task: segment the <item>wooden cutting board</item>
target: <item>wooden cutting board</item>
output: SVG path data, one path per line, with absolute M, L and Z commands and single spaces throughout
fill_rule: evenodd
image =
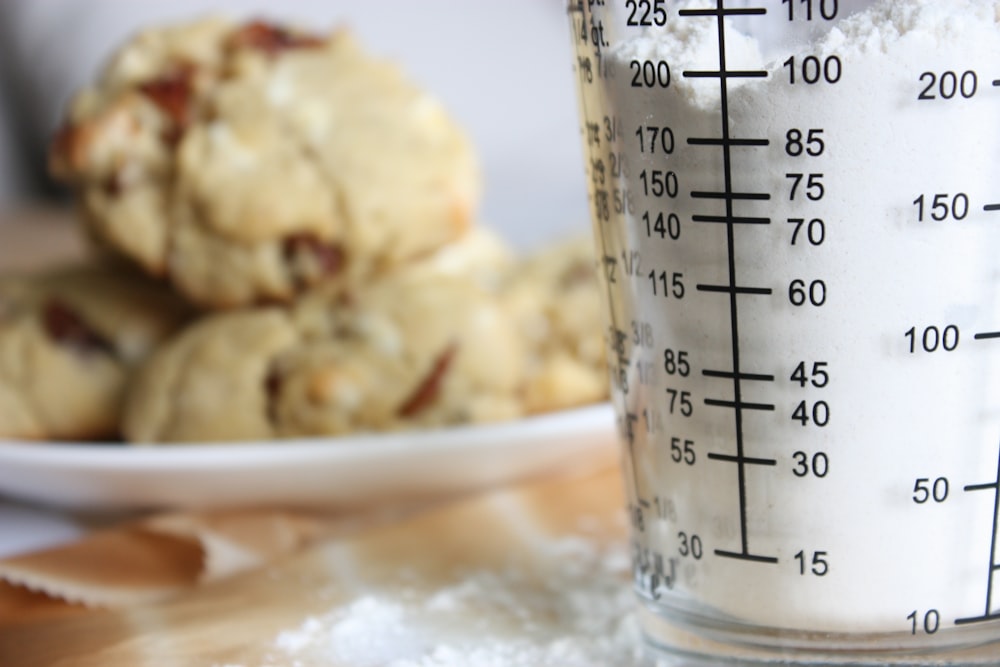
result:
M 623 493 L 617 467 L 586 478 L 551 479 L 457 501 L 396 524 L 376 528 L 349 539 L 329 541 L 275 565 L 208 586 L 162 604 L 0 626 L 0 664 L 27 667 L 131 667 L 183 665 L 259 667 L 280 665 L 369 667 L 375 665 L 450 664 L 446 658 L 480 654 L 480 664 L 524 664 L 503 660 L 518 655 L 532 661 L 578 657 L 585 664 L 631 664 L 636 636 L 629 614 L 631 609 Z

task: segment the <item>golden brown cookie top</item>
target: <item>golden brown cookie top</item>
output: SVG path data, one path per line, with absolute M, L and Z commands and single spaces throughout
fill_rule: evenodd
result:
M 90 263 L 54 269 L 37 275 L 0 278 L 0 437 L 83 440 L 117 437 L 122 397 L 131 371 L 163 340 L 190 319 L 190 309 L 164 287 L 120 266 L 98 263 Z
M 517 324 L 529 350 L 523 395 L 526 411 L 543 412 L 604 400 L 608 396 L 602 307 L 595 266 L 595 250 L 590 234 L 581 234 L 575 237 L 558 240 L 538 249 L 513 266 L 503 287 L 503 299 L 511 317 Z
M 522 412 L 516 396 L 524 366 L 522 343 L 498 299 L 465 276 L 425 271 L 390 276 L 359 289 L 335 293 L 313 292 L 292 307 L 236 311 L 207 316 L 162 348 L 140 373 L 126 410 L 125 433 L 129 440 L 140 443 L 251 440 L 279 437 L 333 435 L 494 421 L 516 417 Z
M 408 80 L 395 64 L 368 56 L 346 29 L 320 35 L 260 22 L 241 24 L 214 19 L 142 32 L 116 53 L 95 85 L 80 93 L 51 145 L 52 173 L 76 188 L 88 221 L 99 237 L 155 274 L 166 274 L 191 299 L 211 307 L 228 307 L 263 301 L 286 300 L 317 283 L 336 278 L 351 282 L 433 251 L 461 236 L 472 224 L 480 194 L 480 170 L 471 144 L 437 100 Z

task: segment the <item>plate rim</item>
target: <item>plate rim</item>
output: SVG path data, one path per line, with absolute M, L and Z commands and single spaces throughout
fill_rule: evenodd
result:
M 101 468 L 110 467 L 140 467 L 182 463 L 186 466 L 223 465 L 244 467 L 270 461 L 290 462 L 294 460 L 339 459 L 346 461 L 359 456 L 386 455 L 424 445 L 428 441 L 434 444 L 437 451 L 481 446 L 518 435 L 528 427 L 532 438 L 544 437 L 548 433 L 565 433 L 567 423 L 580 422 L 577 430 L 613 419 L 613 409 L 609 401 L 498 422 L 404 431 L 361 433 L 342 436 L 293 438 L 253 441 L 137 444 L 101 442 L 39 441 L 0 439 L 0 463 L 45 464 Z

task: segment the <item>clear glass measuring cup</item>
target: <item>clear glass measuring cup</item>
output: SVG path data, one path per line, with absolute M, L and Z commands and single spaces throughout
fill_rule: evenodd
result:
M 636 589 L 642 601 L 643 628 L 652 642 L 700 653 L 769 659 L 792 652 L 801 661 L 839 662 L 944 661 L 998 662 L 1000 633 L 1000 140 L 1000 3 L 995 0 L 689 0 L 587 0 L 568 4 L 593 226 L 607 298 L 607 334 L 611 381 L 625 453 Z

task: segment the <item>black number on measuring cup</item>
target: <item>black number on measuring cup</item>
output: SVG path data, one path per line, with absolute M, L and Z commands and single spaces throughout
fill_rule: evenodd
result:
M 816 56 L 807 56 L 798 61 L 794 55 L 790 57 L 782 63 L 789 71 L 789 83 L 794 85 L 800 81 L 810 85 L 822 82 L 833 84 L 840 80 L 842 73 L 842 63 L 838 56 L 832 55 L 822 60 Z
M 631 87 L 654 87 L 658 86 L 664 88 L 668 87 L 671 82 L 671 74 L 669 64 L 663 60 L 656 61 L 646 60 L 630 60 L 630 67 L 633 72 L 633 77 L 631 83 Z
M 810 573 L 816 576 L 825 576 L 829 570 L 829 565 L 826 551 L 815 551 L 811 553 L 811 560 L 807 559 L 808 553 L 801 549 L 794 557 L 798 561 L 799 567 L 799 574 L 804 575 Z
M 975 71 L 968 70 L 959 74 L 953 71 L 944 71 L 940 75 L 929 71 L 923 72 L 919 77 L 922 82 L 926 81 L 928 83 L 918 96 L 917 100 L 952 99 L 958 95 L 962 98 L 968 99 L 973 97 L 976 93 L 978 88 L 978 78 Z
M 703 553 L 703 548 L 701 539 L 698 535 L 694 534 L 689 535 L 682 531 L 677 534 L 680 541 L 678 552 L 682 557 L 692 557 L 697 560 L 702 558 Z
M 693 404 L 691 400 L 691 393 L 688 391 L 684 391 L 672 388 L 665 388 L 669 398 L 668 410 L 670 414 L 678 413 L 685 417 L 690 417 L 693 412 Z
M 908 339 L 908 351 L 912 354 L 921 351 L 930 353 L 940 350 L 951 352 L 956 349 L 960 340 L 960 330 L 956 325 L 950 324 L 940 329 L 933 325 L 923 328 L 922 332 L 915 327 L 911 327 L 904 333 L 904 337 Z
M 674 134 L 671 128 L 666 126 L 639 126 L 635 133 L 639 140 L 640 152 L 656 153 L 658 150 L 664 154 L 673 154 L 675 146 L 675 139 Z
M 664 348 L 664 368 L 667 374 L 672 375 L 678 375 L 686 377 L 690 374 L 690 365 L 688 359 L 688 352 L 684 350 L 674 350 L 670 348 Z
M 804 132 L 797 128 L 791 128 L 786 133 L 785 153 L 796 158 L 804 153 L 814 157 L 821 155 L 825 149 L 825 144 L 820 135 L 824 134 L 824 130 L 820 128 L 811 128 Z
M 967 194 L 961 192 L 952 196 L 945 193 L 934 194 L 928 207 L 928 217 L 935 221 L 942 221 L 950 219 L 959 220 L 966 218 L 969 212 L 969 198 Z M 925 218 L 925 197 L 922 193 L 912 203 L 917 209 L 917 218 L 921 223 Z
M 812 173 L 808 174 L 798 173 L 786 173 L 785 177 L 791 181 L 789 196 L 789 201 L 794 201 L 800 184 L 805 181 L 803 190 L 807 199 L 814 201 L 821 200 L 825 194 L 825 188 L 822 182 L 823 177 L 823 173 Z
M 646 235 L 651 238 L 655 233 L 661 238 L 669 237 L 672 241 L 679 239 L 681 230 L 680 219 L 675 213 L 668 213 L 665 217 L 663 212 L 657 213 L 655 218 L 651 218 L 649 211 L 644 211 L 642 215 L 642 219 L 645 223 Z
M 824 361 L 817 361 L 813 362 L 810 371 L 806 361 L 800 361 L 790 376 L 791 380 L 798 383 L 800 387 L 805 387 L 807 383 L 817 388 L 823 388 L 829 383 L 829 374 L 827 370 L 828 362 Z
M 788 4 L 788 20 L 793 22 L 797 18 L 795 10 L 795 5 L 796 1 L 801 5 L 803 5 L 805 10 L 804 17 L 806 21 L 812 21 L 817 16 L 824 20 L 831 20 L 836 17 L 838 10 L 838 0 L 787 0 L 782 0 L 782 4 Z M 800 13 L 798 17 L 803 17 Z
M 818 246 L 822 244 L 825 239 L 825 224 L 823 220 L 819 218 L 810 219 L 807 223 L 804 218 L 788 218 L 786 223 L 794 225 L 790 241 L 790 245 L 796 245 L 800 235 L 800 232 L 805 231 L 802 235 L 811 245 Z
M 683 438 L 674 436 L 670 438 L 670 459 L 676 463 L 684 463 L 690 466 L 695 464 L 696 460 L 696 456 L 694 448 L 695 444 L 693 440 Z
M 802 400 L 798 404 L 792 414 L 791 419 L 798 422 L 804 427 L 811 423 L 818 427 L 825 427 L 829 423 L 830 415 L 830 409 L 826 401 L 817 401 L 810 406 L 807 400 Z
M 640 174 L 640 179 L 642 182 L 644 196 L 648 196 L 676 198 L 679 192 L 679 187 L 677 175 L 675 171 L 649 170 L 643 170 Z
M 666 24 L 667 20 L 667 13 L 665 7 L 665 0 L 626 0 L 625 5 L 626 9 L 631 10 L 627 21 L 627 26 L 662 26 Z
M 806 452 L 800 450 L 793 453 L 793 457 L 795 464 L 792 471 L 795 476 L 800 477 L 805 477 L 812 475 L 818 478 L 823 478 L 829 473 L 829 459 L 827 454 L 821 451 L 814 454 L 810 457 Z
M 813 280 L 807 284 L 803 279 L 796 279 L 791 281 L 788 294 L 790 303 L 795 306 L 811 305 L 817 307 L 824 305 L 826 301 L 826 283 L 822 280 Z
M 912 611 L 906 618 L 911 621 L 911 634 L 916 635 L 921 630 L 927 634 L 932 634 L 936 633 L 940 626 L 940 613 L 935 609 L 931 609 L 921 615 L 917 610 Z
M 683 281 L 683 273 L 675 272 L 668 274 L 666 270 L 657 272 L 654 268 L 647 276 L 651 283 L 653 295 L 668 298 L 672 296 L 677 299 L 683 298 L 685 293 L 685 289 Z
M 935 503 L 942 503 L 947 499 L 949 492 L 949 480 L 945 477 L 938 477 L 932 481 L 928 478 L 917 478 L 914 485 L 912 498 L 915 504 L 924 504 L 931 500 Z

